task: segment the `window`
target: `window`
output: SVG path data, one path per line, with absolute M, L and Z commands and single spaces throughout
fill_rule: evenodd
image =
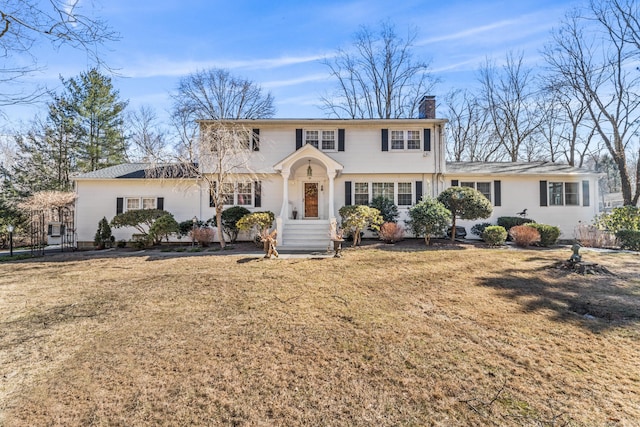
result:
M 357 205 L 368 205 L 369 201 L 369 196 L 368 183 L 361 183 L 355 182 L 354 203 Z
M 408 150 L 419 150 L 421 146 L 421 132 L 418 130 L 391 130 L 391 150 L 405 150 L 405 148 Z
M 420 148 L 420 131 L 412 130 L 408 131 L 407 132 L 407 149 L 410 150 L 419 150 Z
M 254 206 L 254 182 L 240 182 L 238 183 L 224 183 L 222 188 L 223 190 L 222 196 L 225 206 Z M 215 207 L 214 199 L 210 196 L 210 207 Z
M 252 205 L 252 183 L 238 183 L 237 188 L 237 205 L 243 206 Z
M 373 182 L 372 185 L 372 198 L 380 197 L 381 196 L 393 201 L 394 199 L 394 183 L 377 183 Z
M 305 143 L 311 145 L 324 151 L 336 151 L 336 130 L 305 130 Z
M 395 150 L 404 150 L 404 132 L 402 131 L 392 130 L 391 133 L 391 148 Z
M 559 182 L 549 182 L 548 186 L 549 192 L 549 205 L 564 205 L 563 183 Z
M 579 205 L 579 183 L 565 183 L 565 204 L 568 205 L 575 205 L 575 206 Z
M 125 203 L 126 211 L 130 210 L 149 209 L 157 209 L 157 197 L 127 197 Z
M 398 206 L 410 206 L 412 203 L 412 187 L 411 183 L 398 183 Z
M 307 130 L 305 134 L 305 142 L 306 144 L 310 144 L 317 148 L 319 147 L 318 142 L 318 131 L 314 130 Z
M 324 130 L 326 131 L 322 131 L 322 150 L 332 151 L 336 149 L 335 144 L 335 132 L 332 130 Z
M 481 193 L 490 201 L 491 201 L 491 183 L 489 182 L 478 182 L 476 185 L 476 190 Z

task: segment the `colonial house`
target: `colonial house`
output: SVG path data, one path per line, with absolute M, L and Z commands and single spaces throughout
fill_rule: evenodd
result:
M 476 222 L 495 222 L 499 216 L 513 216 L 520 213 L 541 223 L 560 226 L 563 239 L 572 239 L 577 224 L 590 222 L 598 212 L 598 174 L 588 170 L 552 163 L 451 163 L 445 161 L 444 129 L 447 120 L 435 118 L 435 98 L 424 97 L 418 119 L 263 119 L 234 121 L 234 125 L 250 129 L 254 136 L 252 143 L 247 145 L 249 169 L 258 173 L 250 179 L 239 174 L 236 182 L 228 187 L 226 207 L 238 205 L 253 211 L 270 211 L 274 213 L 279 247 L 297 249 L 326 249 L 329 244 L 329 229 L 332 222 L 341 222 L 337 211 L 344 205 L 367 204 L 376 196 L 387 196 L 399 207 L 401 221 L 408 219 L 408 209 L 426 195 L 435 197 L 448 186 L 471 186 L 484 194 L 494 205 L 494 213 L 490 219 L 459 223 L 468 228 Z M 185 177 L 159 178 L 153 173 L 154 166 L 147 164 L 125 164 L 75 176 L 77 237 L 79 246 L 91 246 L 98 223 L 103 216 L 110 220 L 118 213 L 133 209 L 158 208 L 171 212 L 178 221 L 213 218 L 215 211 L 206 180 Z M 116 240 L 129 240 L 135 229 L 114 229 Z M 201 121 L 202 130 L 212 121 Z

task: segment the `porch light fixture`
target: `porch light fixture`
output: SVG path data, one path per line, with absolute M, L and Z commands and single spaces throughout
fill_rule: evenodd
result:
M 309 159 L 309 164 L 307 170 L 307 177 L 311 178 L 313 173 L 313 172 L 312 168 L 310 164 L 310 160 Z

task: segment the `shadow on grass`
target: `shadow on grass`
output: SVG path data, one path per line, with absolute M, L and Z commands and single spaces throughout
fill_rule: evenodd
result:
M 623 286 L 611 276 L 601 276 L 601 280 L 570 273 L 563 277 L 552 277 L 551 270 L 544 268 L 536 271 L 536 277 L 530 278 L 522 277 L 532 270 L 506 270 L 503 276 L 483 278 L 479 280 L 479 285 L 496 289 L 501 296 L 519 302 L 524 313 L 550 309 L 554 313 L 551 319 L 560 322 L 577 322 L 593 332 L 600 332 L 615 327 L 640 324 L 640 284 Z

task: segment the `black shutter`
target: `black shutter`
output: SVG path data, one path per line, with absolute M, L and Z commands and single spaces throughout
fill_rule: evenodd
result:
M 345 129 L 338 129 L 338 151 L 345 151 Z
M 548 206 L 547 193 L 547 181 L 540 181 L 540 206 Z
M 296 150 L 302 148 L 303 142 L 303 130 L 301 129 L 296 129 Z
M 495 180 L 494 183 L 494 206 L 501 206 L 501 181 L 499 180 Z
M 158 197 L 157 200 L 157 209 L 162 210 L 164 210 L 164 198 L 162 197 Z
M 583 206 L 588 207 L 586 206 L 590 206 L 590 198 L 589 185 L 589 181 L 587 180 L 583 180 L 582 183 L 583 202 Z
M 352 182 L 350 181 L 345 181 L 345 205 L 352 205 Z
M 254 184 L 255 185 L 254 192 L 254 207 L 261 207 L 261 181 L 255 181 Z
M 457 180 L 452 180 L 451 182 L 451 186 L 453 186 L 454 187 L 459 186 L 459 181 Z
M 253 129 L 252 132 L 252 147 L 253 151 L 258 151 L 260 150 L 259 145 L 260 140 L 259 142 L 260 129 Z
M 116 209 L 116 214 L 120 214 L 123 213 L 123 205 L 124 205 L 123 201 L 124 199 L 120 197 L 121 198 L 117 198 Z
M 381 131 L 382 147 L 382 151 L 388 151 L 388 129 L 382 129 Z
M 48 229 L 47 234 L 48 236 L 52 236 L 53 230 L 53 226 L 52 224 L 48 224 Z
M 424 140 L 424 151 L 426 152 L 431 151 L 431 129 L 425 129 L 423 130 Z
M 416 191 L 415 199 L 415 203 L 419 203 L 422 198 L 423 185 L 422 181 L 416 181 L 415 184 L 415 193 Z

